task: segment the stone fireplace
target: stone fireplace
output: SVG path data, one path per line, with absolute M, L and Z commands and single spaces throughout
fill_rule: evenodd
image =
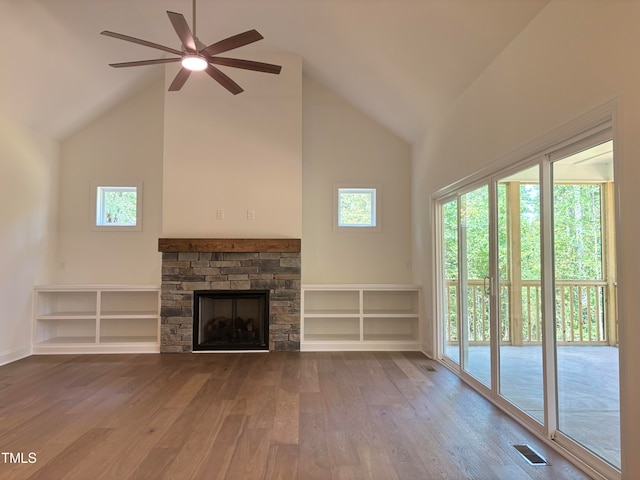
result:
M 301 276 L 300 239 L 159 239 L 159 250 L 162 254 L 161 335 L 161 353 L 180 352 L 190 352 L 194 350 L 194 329 L 196 312 L 194 306 L 196 293 L 210 292 L 213 297 L 222 292 L 248 293 L 261 291 L 267 293 L 268 338 L 264 342 L 270 351 L 300 351 L 300 316 Z M 217 347 L 210 350 L 225 350 Z M 209 349 L 196 347 L 200 351 Z M 243 326 L 243 333 L 249 327 Z M 246 349 L 267 349 L 250 347 Z

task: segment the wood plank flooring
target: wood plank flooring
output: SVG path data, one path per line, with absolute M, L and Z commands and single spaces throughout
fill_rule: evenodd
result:
M 589 478 L 507 417 L 438 364 L 418 353 L 382 352 L 299 353 L 273 352 L 245 354 L 88 355 L 34 356 L 0 367 L 0 477 L 4 480 L 218 479 L 383 480 L 452 479 L 513 480 L 580 479 Z M 530 466 L 511 445 L 529 444 L 548 459 L 550 466 Z M 28 463 L 30 451 L 36 454 L 36 463 Z

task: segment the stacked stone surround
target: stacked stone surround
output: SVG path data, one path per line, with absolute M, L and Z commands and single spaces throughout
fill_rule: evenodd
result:
M 259 251 L 243 252 L 237 250 L 256 249 L 255 245 L 243 248 L 239 239 L 232 248 L 223 247 L 226 251 L 166 251 L 161 240 L 160 247 L 162 253 L 161 334 L 161 353 L 192 352 L 193 335 L 193 292 L 197 290 L 269 290 L 269 351 L 300 351 L 300 343 L 301 256 L 299 251 Z M 195 247 L 187 244 L 186 250 L 198 250 L 216 248 L 209 240 Z M 265 248 L 271 250 L 277 246 Z

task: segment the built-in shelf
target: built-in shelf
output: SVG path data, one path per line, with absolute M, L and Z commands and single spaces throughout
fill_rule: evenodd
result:
M 358 350 L 420 350 L 420 287 L 411 285 L 302 285 L 301 351 Z
M 160 320 L 160 290 L 159 286 L 135 285 L 51 285 L 34 287 L 34 305 L 33 352 L 37 354 L 54 353 L 158 353 L 160 348 L 159 330 Z

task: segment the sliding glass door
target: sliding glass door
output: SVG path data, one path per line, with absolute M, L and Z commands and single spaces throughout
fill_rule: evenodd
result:
M 446 199 L 438 203 L 440 223 L 438 244 L 440 248 L 439 283 L 440 358 L 486 395 L 533 429 L 547 436 L 606 475 L 620 468 L 619 397 L 615 280 L 613 150 L 610 130 L 604 129 L 525 162 L 448 193 Z
M 460 338 L 459 291 L 460 287 L 458 271 L 459 267 L 458 254 L 459 250 L 458 231 L 458 198 L 443 202 L 441 212 L 442 226 L 441 271 L 442 269 L 443 286 L 441 290 L 442 322 L 443 335 L 441 337 L 443 355 L 450 361 L 459 366 L 460 361 Z
M 491 336 L 490 315 L 490 297 L 489 202 L 489 185 L 484 185 L 460 196 L 459 235 L 460 263 L 459 274 L 460 282 L 462 369 L 488 387 L 492 385 L 490 346 Z
M 557 429 L 559 433 L 578 443 L 616 467 L 620 467 L 620 438 L 617 331 L 615 304 L 615 277 L 612 218 L 613 214 L 612 189 L 613 183 L 612 142 L 608 141 L 577 151 L 561 151 L 553 156 L 553 229 L 555 300 L 555 347 L 557 390 Z
M 441 245 L 441 265 L 440 269 L 442 278 L 441 303 L 443 312 L 441 345 L 442 353 L 445 358 L 488 387 L 492 384 L 491 377 L 490 342 L 491 338 L 489 280 L 490 253 L 489 248 L 489 188 L 487 184 L 443 202 L 440 213 L 442 234 Z
M 544 423 L 544 398 L 542 332 L 541 231 L 540 168 L 538 164 L 506 175 L 496 180 L 497 208 L 497 248 L 499 283 L 498 289 L 499 343 L 499 393 L 503 398 L 540 423 Z

